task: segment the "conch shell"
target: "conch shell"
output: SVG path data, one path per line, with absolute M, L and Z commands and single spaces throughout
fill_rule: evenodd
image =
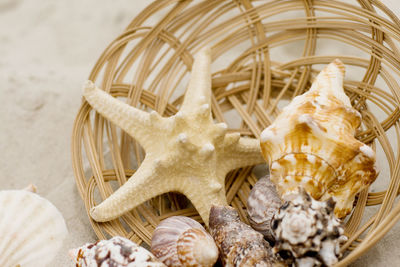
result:
M 237 211 L 233 208 L 229 206 L 212 206 L 210 213 L 210 219 L 209 223 L 210 231 L 219 249 L 224 266 L 229 267 L 237 266 L 238 267 L 262 266 L 269 267 L 275 266 L 270 245 L 264 239 L 262 234 L 254 230 L 245 223 L 241 222 Z
M 361 124 L 361 115 L 352 106 L 342 86 L 345 69 L 341 61 L 337 59 L 325 67 L 317 77 L 309 91 L 294 98 L 290 104 L 284 108 L 282 112 L 271 125 L 261 133 L 261 147 L 264 157 L 269 163 L 271 181 L 275 183 L 279 194 L 284 200 L 286 195 L 298 191 L 299 186 L 303 188 L 316 200 L 327 200 L 332 196 L 336 203 L 334 213 L 339 218 L 343 218 L 351 211 L 356 194 L 368 186 L 376 179 L 377 173 L 375 166 L 375 153 L 371 148 L 354 138 L 355 131 Z
M 337 219 L 333 213 L 335 204 L 332 198 L 326 201 L 317 201 L 313 199 L 301 188 L 299 193 L 287 195 L 288 200 L 280 207 L 279 211 L 275 213 L 271 223 L 271 227 L 272 233 L 275 239 L 275 244 L 273 248 L 273 252 L 279 255 L 284 261 L 290 265 L 295 264 L 295 266 L 331 266 L 337 262 L 340 256 L 340 245 L 348 239 L 343 235 L 344 231 L 341 222 Z
M 194 266 L 212 267 L 216 262 L 218 258 L 218 249 L 213 239 L 198 222 L 190 218 L 182 216 L 173 216 L 162 221 L 153 232 L 151 247 L 151 252 L 165 264 L 168 266 Z
M 92 244 L 90 243 L 78 248 L 72 249 L 69 252 L 70 256 L 75 262 L 77 267 L 91 267 L 95 266 L 108 267 L 165 267 L 165 265 L 146 249 L 123 237 L 116 236 L 108 240 L 102 240 Z

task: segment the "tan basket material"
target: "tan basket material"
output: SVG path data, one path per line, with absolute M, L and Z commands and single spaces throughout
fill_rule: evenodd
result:
M 386 7 L 378 1 L 361 0 L 357 1 L 300 1 L 202 0 L 190 1 L 165 0 L 153 2 L 134 19 L 121 35 L 108 46 L 95 65 L 89 77 L 101 88 L 123 101 L 147 111 L 155 110 L 164 116 L 174 115 L 181 102 L 195 54 L 204 46 L 211 45 L 213 55 L 213 82 L 212 109 L 215 120 L 220 122 L 227 121 L 231 131 L 258 138 L 262 130 L 271 123 L 282 107 L 292 98 L 308 89 L 313 78 L 324 65 L 338 57 L 346 64 L 347 72 L 344 86 L 354 105 L 363 115 L 363 124 L 356 137 L 375 148 L 384 167 L 377 180 L 386 179 L 387 183 L 376 192 L 363 191 L 358 196 L 353 213 L 346 221 L 346 233 L 350 240 L 343 246 L 343 250 L 348 252 L 337 266 L 344 266 L 355 260 L 377 242 L 394 224 L 400 217 L 400 204 L 394 202 L 400 187 L 399 164 L 399 145 L 400 89 L 398 84 L 400 73 L 400 54 L 397 46 L 400 40 L 400 20 Z M 143 149 L 129 136 L 94 112 L 84 100 L 75 121 L 72 139 L 72 157 L 77 186 L 88 211 L 122 185 L 133 173 L 144 157 Z M 174 215 L 185 215 L 200 221 L 200 217 L 183 196 L 176 193 L 168 193 L 147 202 L 116 220 L 105 223 L 97 223 L 89 218 L 98 237 L 102 239 L 117 235 L 125 236 L 142 245 L 150 243 L 152 232 L 161 219 Z M 230 172 L 226 179 L 226 192 L 229 203 L 239 210 L 243 220 L 246 221 L 246 199 L 257 178 L 253 166 Z M 342 48 L 340 54 L 330 54 L 333 46 Z M 366 206 L 376 206 L 372 213 Z M 265 169 L 256 168 L 261 175 Z

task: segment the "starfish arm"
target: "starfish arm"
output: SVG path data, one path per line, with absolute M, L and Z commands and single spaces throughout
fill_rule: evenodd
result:
M 173 187 L 174 183 L 171 183 L 171 179 L 162 174 L 165 172 L 157 170 L 157 161 L 147 156 L 138 169 L 128 181 L 109 197 L 100 204 L 92 208 L 90 212 L 91 217 L 96 221 L 103 222 L 117 218 L 132 209 L 146 201 L 152 198 L 167 192 L 176 191 Z
M 189 83 L 180 111 L 185 114 L 189 113 L 200 112 L 206 110 L 211 111 L 210 107 L 211 101 L 211 72 L 210 68 L 211 62 L 211 51 L 209 47 L 202 50 L 196 55 L 191 72 L 191 75 Z
M 216 177 L 209 177 L 207 186 L 200 187 L 194 183 L 190 186 L 186 186 L 183 190 L 180 190 L 191 202 L 199 214 L 206 225 L 208 226 L 209 220 L 209 216 L 210 210 L 212 205 L 228 205 L 225 193 L 224 180 L 225 177 L 219 179 Z
M 84 87 L 84 97 L 93 108 L 102 115 L 125 131 L 131 136 L 135 138 L 144 148 L 146 151 L 146 146 L 150 142 L 152 133 L 156 132 L 159 128 L 159 124 L 162 118 L 157 112 L 148 113 L 120 101 L 103 91 L 97 88 L 91 81 L 87 81 Z
M 259 140 L 252 138 L 248 138 L 240 137 L 238 133 L 233 133 L 231 134 L 227 134 L 224 140 L 224 148 L 223 152 L 221 156 L 223 166 L 226 168 L 226 171 L 229 171 L 233 169 L 265 163 L 265 160 L 262 155 Z

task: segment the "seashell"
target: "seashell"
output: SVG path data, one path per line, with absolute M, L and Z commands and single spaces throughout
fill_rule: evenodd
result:
M 146 249 L 123 237 L 117 236 L 107 240 L 102 240 L 91 244 L 89 243 L 81 247 L 69 251 L 70 256 L 74 259 L 77 267 L 93 267 L 97 266 L 106 267 L 160 267 L 165 265 Z
M 247 202 L 247 209 L 248 217 L 251 227 L 257 231 L 263 234 L 266 239 L 271 242 L 274 242 L 274 238 L 271 231 L 271 222 L 274 215 L 279 209 L 282 204 L 282 202 L 277 192 L 274 184 L 270 180 L 268 176 L 263 178 L 259 179 L 252 189 L 249 195 Z
M 218 258 L 218 250 L 213 239 L 206 231 L 201 224 L 190 218 L 182 216 L 173 216 L 162 221 L 157 227 L 153 233 L 151 247 L 152 253 L 164 263 L 168 266 L 199 266 L 210 267 L 214 265 Z
M 47 200 L 34 193 L 24 190 L 5 190 L 0 192 L 0 266 L 4 267 L 27 266 L 31 266 L 35 267 L 46 266 L 55 256 L 62 245 L 64 239 L 68 233 L 65 222 L 61 214 L 54 205 Z
M 239 214 L 234 208 L 227 206 L 212 206 L 210 213 L 210 219 L 209 223 L 210 231 L 219 249 L 222 260 L 224 265 L 229 267 L 234 266 L 238 267 L 257 266 L 273 266 L 274 262 L 270 245 L 264 239 L 262 234 L 254 230 L 246 224 L 240 221 Z
M 315 201 L 304 189 L 300 189 L 298 194 L 292 194 L 288 196 L 289 201 L 286 201 L 275 215 L 272 221 L 272 232 L 276 241 L 273 250 L 276 253 L 288 264 L 295 264 L 295 266 L 330 266 L 338 262 L 338 257 L 340 257 L 340 244 L 347 239 L 343 234 L 344 230 L 340 222 L 333 213 L 335 204 L 333 200 L 323 201 Z
M 334 214 L 339 218 L 343 218 L 351 211 L 356 194 L 368 186 L 376 179 L 377 173 L 375 166 L 375 152 L 368 146 L 353 137 L 361 122 L 361 115 L 352 107 L 349 99 L 343 89 L 344 66 L 341 61 L 337 59 L 324 68 L 314 81 L 310 90 L 302 95 L 295 97 L 270 126 L 261 133 L 261 146 L 264 157 L 269 163 L 271 180 L 277 187 L 278 192 L 282 198 L 289 194 L 297 191 L 299 187 L 303 187 L 315 200 L 327 200 L 332 196 L 336 203 Z
M 34 193 L 37 193 L 37 187 L 35 185 L 31 184 L 30 184 L 24 188 L 23 189 L 23 190 Z

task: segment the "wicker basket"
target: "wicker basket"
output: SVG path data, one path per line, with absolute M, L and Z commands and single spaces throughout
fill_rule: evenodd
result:
M 180 105 L 193 61 L 193 55 L 206 45 L 212 45 L 213 61 L 213 82 L 212 111 L 216 121 L 227 121 L 231 131 L 258 138 L 262 130 L 271 123 L 281 108 L 292 98 L 308 89 L 313 78 L 324 65 L 339 57 L 347 67 L 345 88 L 353 104 L 363 115 L 363 123 L 357 134 L 358 139 L 373 146 L 377 153 L 381 171 L 378 185 L 358 194 L 353 213 L 344 221 L 349 241 L 342 247 L 347 254 L 337 266 L 344 266 L 355 260 L 377 242 L 394 224 L 400 217 L 400 204 L 394 205 L 400 184 L 399 140 L 400 90 L 398 83 L 400 74 L 400 54 L 397 45 L 400 40 L 400 20 L 386 7 L 378 1 L 359 0 L 353 2 L 298 0 L 279 1 L 223 0 L 201 0 L 191 1 L 163 0 L 153 2 L 134 19 L 122 34 L 107 47 L 92 70 L 89 79 L 114 96 L 144 110 L 155 110 L 164 116 L 169 116 L 175 113 Z M 121 186 L 133 173 L 144 157 L 143 149 L 126 134 L 94 112 L 87 103 L 83 102 L 75 121 L 72 139 L 72 160 L 78 188 L 88 210 Z M 150 243 L 152 232 L 161 219 L 174 215 L 185 215 L 201 221 L 200 217 L 184 196 L 174 193 L 168 193 L 145 203 L 116 220 L 105 223 L 97 223 L 90 219 L 97 236 L 101 239 L 116 235 L 125 236 L 142 245 Z M 247 220 L 245 214 L 247 195 L 260 174 L 265 174 L 265 168 L 248 167 L 230 172 L 226 179 L 226 189 L 228 202 L 239 210 L 243 220 Z M 332 48 L 342 53 L 331 55 Z

